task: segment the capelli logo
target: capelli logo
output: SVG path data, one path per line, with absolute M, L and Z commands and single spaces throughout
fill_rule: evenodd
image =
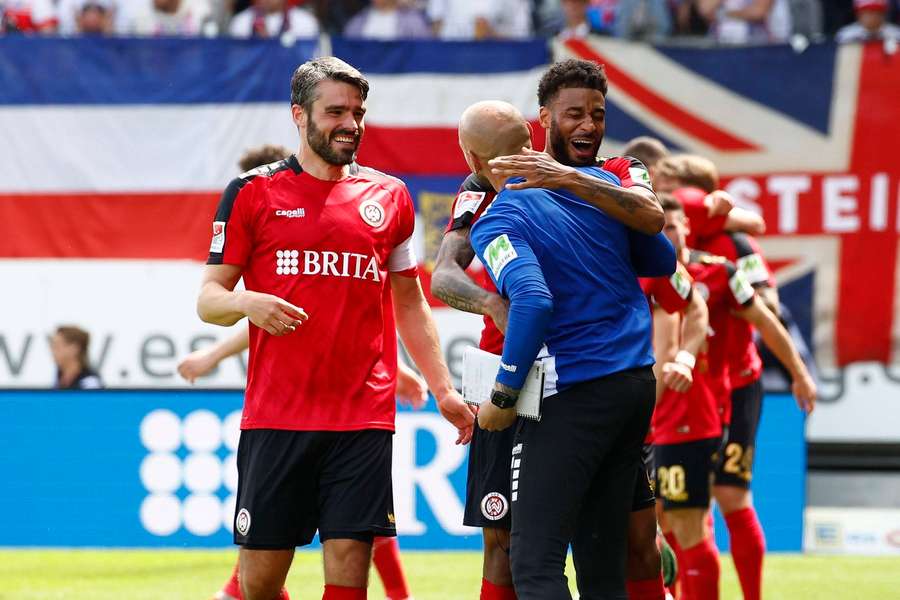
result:
M 287 210 L 283 209 L 279 209 L 275 211 L 275 215 L 290 218 L 300 218 L 305 217 L 305 208 L 295 208 Z

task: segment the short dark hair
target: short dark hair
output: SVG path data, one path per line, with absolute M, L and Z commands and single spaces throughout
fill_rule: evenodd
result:
M 664 192 L 657 192 L 656 195 L 664 211 L 678 211 L 685 212 L 682 203 L 672 194 Z
M 355 68 L 349 64 L 335 57 L 329 56 L 311 60 L 299 66 L 295 71 L 291 79 L 291 104 L 300 105 L 306 112 L 310 111 L 313 103 L 317 97 L 316 92 L 317 85 L 324 80 L 333 80 L 356 86 L 360 91 L 363 101 L 367 98 L 369 84 L 365 77 Z
M 639 136 L 628 142 L 622 152 L 623 155 L 633 157 L 639 160 L 647 167 L 654 166 L 661 159 L 668 156 L 669 152 L 665 146 L 659 139 L 648 136 Z
M 56 328 L 56 334 L 60 336 L 67 343 L 76 345 L 78 347 L 79 361 L 85 369 L 88 365 L 88 350 L 90 339 L 90 335 L 86 330 L 74 325 L 62 325 Z
M 542 75 L 538 88 L 538 98 L 540 106 L 547 106 L 561 89 L 570 88 L 583 88 L 599 90 L 605 97 L 608 89 L 607 77 L 602 65 L 591 61 L 575 59 L 567 59 L 554 64 Z
M 238 163 L 239 167 L 242 172 L 246 172 L 261 166 L 275 162 L 286 158 L 292 154 L 291 150 L 279 145 L 266 144 L 258 147 L 249 148 L 240 159 Z

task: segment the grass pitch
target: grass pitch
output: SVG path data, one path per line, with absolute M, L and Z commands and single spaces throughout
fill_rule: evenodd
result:
M 0 551 L 0 600 L 208 600 L 229 576 L 236 557 L 236 551 L 38 550 L 12 549 Z M 770 600 L 839 600 L 900 599 L 900 558 L 878 558 L 827 556 L 771 555 L 766 558 L 765 599 Z M 471 552 L 423 552 L 405 551 L 402 558 L 416 600 L 477 600 L 480 587 L 480 554 Z M 302 600 L 321 599 L 322 587 L 321 562 L 318 553 L 306 551 L 297 553 L 287 584 L 293 599 Z M 741 599 L 732 563 L 727 555 L 722 555 L 722 600 Z M 373 599 L 383 598 L 381 585 L 373 571 L 369 597 Z M 574 577 L 570 567 L 569 576 L 574 590 Z

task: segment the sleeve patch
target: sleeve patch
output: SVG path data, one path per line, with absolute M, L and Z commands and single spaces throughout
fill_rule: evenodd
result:
M 210 253 L 222 253 L 225 245 L 225 221 L 213 221 L 213 232 L 210 249 Z
M 491 270 L 495 278 L 499 280 L 500 274 L 505 266 L 519 256 L 505 233 L 495 238 L 485 249 L 483 255 L 485 262 Z
M 690 294 L 691 288 L 691 282 L 686 279 L 680 271 L 676 270 L 670 277 L 670 281 L 671 285 L 679 296 L 683 299 L 687 299 Z
M 754 295 L 754 290 L 743 271 L 739 270 L 736 270 L 729 280 L 729 286 L 733 295 L 738 302 L 738 303 L 742 305 L 749 301 Z
M 768 281 L 769 277 L 769 273 L 761 256 L 757 253 L 753 253 L 739 258 L 735 261 L 738 271 L 743 272 L 746 278 L 750 284 L 755 284 Z
M 465 191 L 458 194 L 453 215 L 453 219 L 458 219 L 468 212 L 474 215 L 482 202 L 486 196 L 485 192 Z
M 633 182 L 649 187 L 652 189 L 650 177 L 648 172 L 645 168 L 637 167 L 629 167 L 629 174 Z

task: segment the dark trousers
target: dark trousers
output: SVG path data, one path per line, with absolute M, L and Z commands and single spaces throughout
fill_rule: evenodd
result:
M 655 380 L 651 369 L 647 367 L 617 373 L 579 384 L 545 400 L 541 421 L 520 420 L 513 450 L 512 493 L 511 565 L 516 594 L 520 600 L 572 600 L 564 570 L 568 546 L 572 546 L 578 589 L 582 600 L 626 599 L 625 578 L 628 521 L 643 442 L 648 428 L 655 400 Z

